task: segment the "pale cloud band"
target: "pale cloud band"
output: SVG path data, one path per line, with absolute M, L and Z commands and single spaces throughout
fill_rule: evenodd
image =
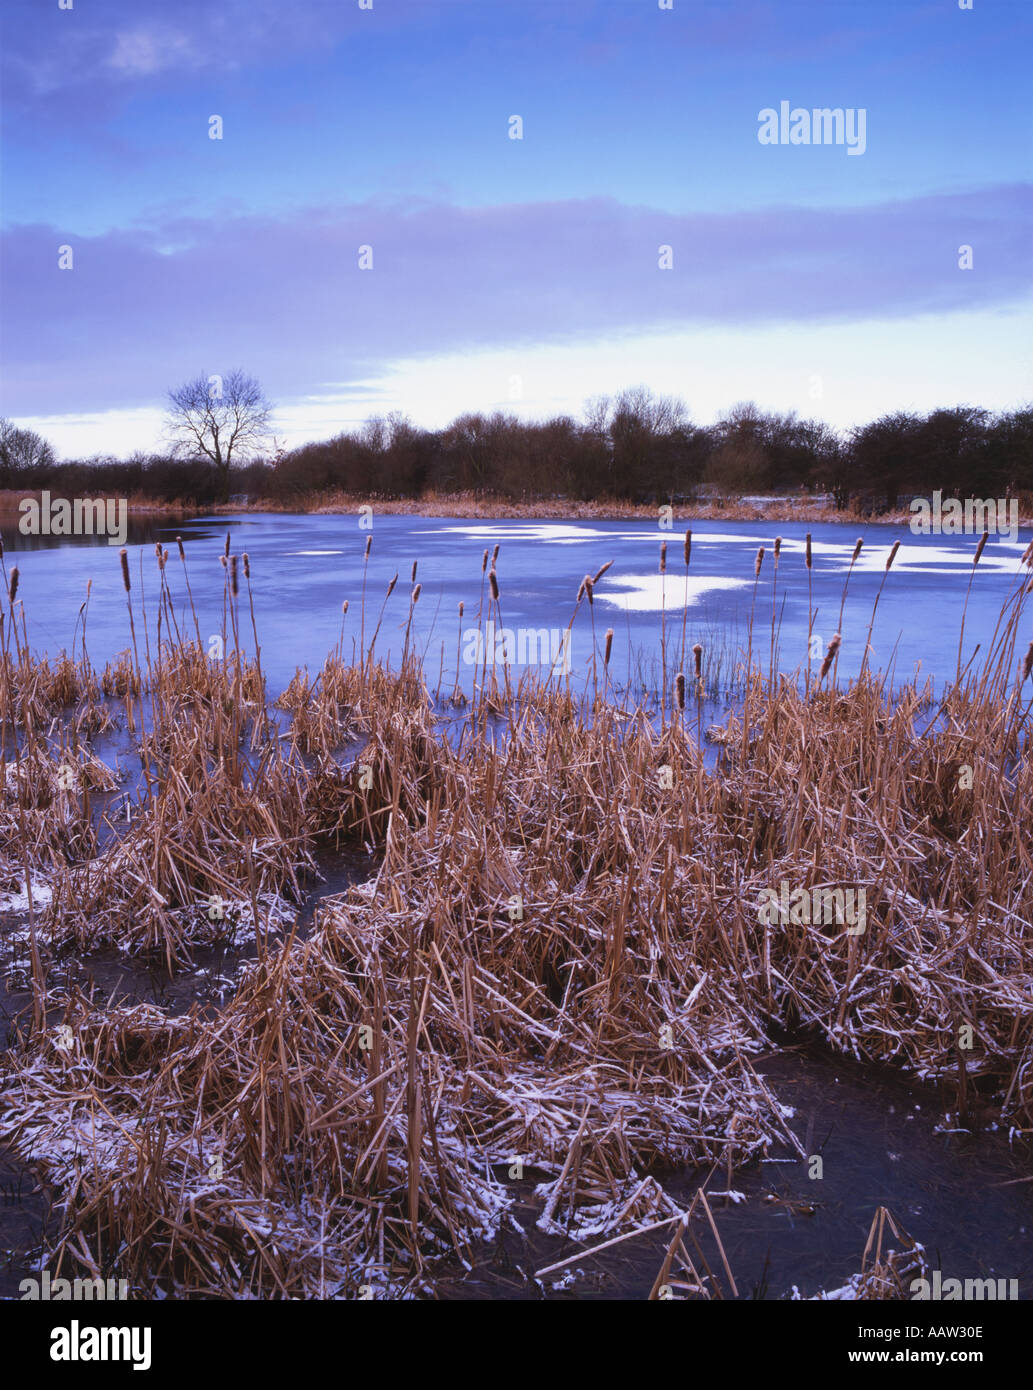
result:
M 176 221 L 80 239 L 66 229 L 22 225 L 5 234 L 2 262 L 7 341 L 19 343 L 17 361 L 7 363 L 6 408 L 14 416 L 153 406 L 167 385 L 187 373 L 245 363 L 279 399 L 338 390 L 358 379 L 375 379 L 398 360 L 511 347 L 526 351 L 624 333 L 683 332 L 706 326 L 801 326 L 979 311 L 1012 305 L 1029 293 L 1031 188 L 1015 185 L 847 210 L 772 209 L 765 212 L 680 216 L 601 199 L 466 209 L 438 203 L 370 203 L 276 218 Z M 74 270 L 58 270 L 60 245 L 74 247 Z M 372 246 L 373 270 L 359 270 L 359 247 Z M 959 247 L 973 246 L 973 269 L 959 269 Z

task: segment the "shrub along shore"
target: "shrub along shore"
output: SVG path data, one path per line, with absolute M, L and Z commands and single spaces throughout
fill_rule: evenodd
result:
M 0 488 L 21 495 L 43 489 L 67 498 L 102 495 L 135 498 L 139 510 L 162 504 L 189 510 L 233 502 L 234 495 L 269 510 L 351 509 L 352 502 L 428 514 L 506 516 L 631 515 L 625 508 L 688 504 L 678 515 L 730 517 L 754 495 L 772 498 L 765 515 L 793 519 L 804 514 L 777 511 L 786 495 L 810 506 L 827 494 L 841 513 L 855 505 L 866 513 L 897 513 L 910 496 L 1016 498 L 1025 517 L 1033 514 L 1033 408 L 1028 404 L 996 412 L 969 405 L 891 413 L 848 430 L 740 401 L 707 427 L 693 422 L 683 401 L 638 387 L 588 401 L 582 418 L 525 419 L 505 412 L 465 412 L 439 430 L 423 429 L 396 411 L 325 439 L 268 452 L 269 408 L 263 405 L 248 456 L 224 453 L 206 409 L 176 444 L 177 405 L 170 417 L 172 452 L 57 461 L 53 448 L 40 436 L 0 418 Z M 707 511 L 708 498 L 724 499 L 717 511 Z M 204 379 L 190 385 L 204 397 Z

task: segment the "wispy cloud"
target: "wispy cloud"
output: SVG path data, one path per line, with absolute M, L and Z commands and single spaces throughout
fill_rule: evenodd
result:
M 279 394 L 294 396 L 377 374 L 393 359 L 514 343 L 539 345 L 619 332 L 700 325 L 813 324 L 982 309 L 1019 300 L 1030 288 L 1033 188 L 1015 185 L 845 210 L 787 208 L 735 214 L 677 216 L 604 198 L 469 210 L 439 203 L 368 203 L 300 213 L 284 219 L 239 216 L 211 221 L 176 220 L 84 239 L 63 228 L 24 225 L 5 234 L 2 257 L 8 411 L 18 415 L 149 403 L 184 372 L 247 364 Z M 58 270 L 58 246 L 73 247 L 74 270 Z M 958 247 L 973 245 L 974 269 L 958 269 Z M 674 269 L 658 269 L 659 247 L 672 247 Z M 359 247 L 372 246 L 373 270 L 359 269 Z
M 114 48 L 107 61 L 110 68 L 120 75 L 143 77 L 168 69 L 174 69 L 187 64 L 197 65 L 202 57 L 193 41 L 186 34 L 166 26 L 136 27 L 119 33 L 115 37 Z
M 71 10 L 59 10 L 56 2 L 42 6 L 35 0 L 4 0 L 4 66 L 8 87 L 4 103 L 17 109 L 38 109 L 55 91 L 80 89 L 103 93 L 105 104 L 118 104 L 109 86 L 113 78 L 126 83 L 149 80 L 159 73 L 226 71 L 321 48 L 326 50 L 359 30 L 366 15 L 346 0 L 294 0 L 287 6 L 279 0 L 177 0 L 174 6 L 143 7 L 120 0 L 82 0 Z M 419 17 L 411 7 L 400 15 L 387 6 L 376 21 L 382 30 Z

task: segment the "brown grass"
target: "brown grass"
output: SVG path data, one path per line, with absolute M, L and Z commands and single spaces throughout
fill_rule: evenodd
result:
M 773 671 L 752 671 L 711 770 L 678 698 L 661 726 L 593 689 L 582 699 L 558 683 L 481 682 L 467 711 L 462 739 L 443 737 L 414 651 L 393 674 L 376 665 L 372 643 L 355 667 L 333 652 L 315 682 L 299 672 L 278 703 L 293 725 L 285 737 L 265 709 L 261 673 L 241 649 L 231 588 L 226 660 L 211 664 L 187 638 L 157 646 L 116 691 L 141 732 L 145 777 L 136 818 L 101 855 L 38 830 L 38 783 L 52 756 L 30 718 L 4 831 L 12 862 L 49 862 L 54 897 L 39 918 L 34 1009 L 0 1079 L 0 1133 L 62 1190 L 66 1211 L 57 1260 L 92 1273 L 115 1269 L 141 1294 L 314 1297 L 427 1288 L 437 1254 L 469 1255 L 472 1242 L 508 1219 L 510 1169 L 519 1162 L 540 1177 L 541 1227 L 589 1240 L 671 1219 L 672 1205 L 658 1180 L 666 1166 L 739 1165 L 778 1146 L 803 1150 L 752 1063 L 777 1023 L 859 1058 L 890 1062 L 946 1084 L 964 1113 L 978 1095 L 1017 1131 L 1033 1134 L 1033 952 L 1029 914 L 1029 691 L 1019 663 L 1028 584 L 1022 574 L 980 667 L 942 694 L 907 686 L 892 699 L 873 673 L 842 689 L 829 668 L 808 691 Z M 257 957 L 220 1013 L 119 1009 L 46 988 L 48 949 L 157 948 L 173 965 L 212 934 L 211 895 L 241 904 L 257 935 Z M 373 844 L 381 859 L 375 879 L 321 902 L 310 936 L 300 941 L 280 909 L 298 896 L 316 844 L 332 839 Z M 867 892 L 867 926 L 856 936 L 842 923 L 760 921 L 761 892 L 786 880 L 795 887 L 846 885 Z M 680 1226 L 663 1269 L 690 1296 L 735 1296 L 722 1256 L 708 1271 Z M 5 649 L 5 690 L 26 681 L 24 659 Z M 877 1245 L 870 1283 L 884 1289 L 894 1275 Z M 506 598 L 492 566 L 491 605 Z M 364 740 L 345 760 L 339 745 Z

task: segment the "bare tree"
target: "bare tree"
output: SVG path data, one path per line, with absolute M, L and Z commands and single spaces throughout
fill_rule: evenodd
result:
M 0 485 L 11 486 L 37 469 L 51 467 L 57 460 L 51 444 L 34 431 L 20 428 L 7 418 L 0 418 Z
M 668 446 L 679 437 L 684 437 L 689 427 L 689 416 L 684 403 L 676 397 L 656 396 L 644 385 L 622 390 L 614 399 L 604 396 L 591 397 L 584 406 L 589 433 L 606 439 L 610 457 L 606 487 L 611 496 L 621 498 L 640 497 L 665 491 L 672 480 Z
M 167 432 L 173 455 L 208 459 L 216 468 L 224 501 L 228 498 L 231 465 L 262 451 L 268 442 L 271 407 L 257 380 L 237 368 L 224 377 L 201 375 L 169 393 Z

